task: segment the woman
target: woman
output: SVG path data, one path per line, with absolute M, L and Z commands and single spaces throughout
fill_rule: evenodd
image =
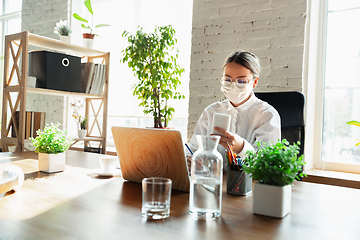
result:
M 222 146 L 217 149 L 225 158 L 225 150 L 228 144 L 233 147 L 233 151 L 243 159 L 247 151 L 256 149 L 255 141 L 272 142 L 276 142 L 281 137 L 280 128 L 280 117 L 276 110 L 267 103 L 259 99 L 254 95 L 253 90 L 257 85 L 260 72 L 260 67 L 259 60 L 254 54 L 243 51 L 231 53 L 226 59 L 223 66 L 223 75 L 220 79 L 221 85 L 221 91 L 225 94 L 226 100 L 219 102 L 215 102 L 204 109 L 196 125 L 194 133 L 189 144 L 193 151 L 198 148 L 195 135 L 209 135 L 211 131 L 213 116 L 214 113 L 223 113 L 231 115 L 230 131 L 220 128 L 214 128 L 223 135 L 218 143 Z M 189 163 L 190 157 L 187 157 Z

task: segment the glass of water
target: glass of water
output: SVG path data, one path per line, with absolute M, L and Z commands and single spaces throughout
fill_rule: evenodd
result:
M 163 178 L 153 177 L 151 178 L 144 178 L 142 181 L 142 217 L 149 219 L 162 219 L 166 218 L 170 216 L 170 209 L 171 191 L 172 183 L 171 179 Z

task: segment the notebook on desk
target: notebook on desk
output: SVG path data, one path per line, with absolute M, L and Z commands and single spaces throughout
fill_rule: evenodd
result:
M 117 153 L 120 163 L 123 178 L 126 180 L 141 183 L 142 179 L 148 177 L 157 177 L 170 178 L 172 181 L 172 188 L 178 190 L 189 192 L 190 184 L 182 140 L 180 132 L 176 130 L 160 129 L 151 129 L 124 127 L 114 127 L 111 128 Z

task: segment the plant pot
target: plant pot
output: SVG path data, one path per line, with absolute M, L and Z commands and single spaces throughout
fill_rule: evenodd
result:
M 276 186 L 263 184 L 256 182 L 253 187 L 253 210 L 254 214 L 264 215 L 272 217 L 281 218 L 285 217 L 290 211 L 291 207 L 291 185 L 281 186 Z
M 71 41 L 71 37 L 69 36 L 60 36 L 60 41 L 65 43 L 69 43 L 70 45 Z
M 83 46 L 87 48 L 91 48 L 93 47 L 94 37 L 95 35 L 94 34 L 84 33 L 83 36 Z
M 65 152 L 61 152 L 63 153 L 54 154 L 40 153 L 38 154 L 38 158 L 39 166 L 38 164 L 39 171 L 44 172 L 50 173 L 55 172 L 60 172 L 65 170 Z
M 83 129 L 79 130 L 78 131 L 78 137 L 81 138 L 85 138 L 86 136 L 87 130 L 86 129 L 82 130 Z

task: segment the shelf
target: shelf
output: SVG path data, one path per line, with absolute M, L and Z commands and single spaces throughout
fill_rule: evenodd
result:
M 64 96 L 83 97 L 88 98 L 90 97 L 94 98 L 98 98 L 100 99 L 105 97 L 103 95 L 99 95 L 89 94 L 83 93 L 71 92 L 56 90 L 47 89 L 39 88 L 33 88 L 27 87 L 27 92 L 32 93 L 42 94 L 51 95 Z
M 83 138 L 74 138 L 73 140 L 77 142 L 80 141 L 102 141 L 104 140 L 100 137 L 87 137 Z
M 29 45 L 30 45 L 47 48 L 50 49 L 57 51 L 61 48 L 61 52 L 65 52 L 74 55 L 82 57 L 85 56 L 97 56 L 106 54 L 106 52 L 104 52 L 80 46 L 62 42 L 61 41 L 46 37 L 37 35 L 35 34 L 29 33 Z
M 5 36 L 4 65 L 3 104 L 1 130 L 1 147 L 3 151 L 9 151 L 9 146 L 14 147 L 14 151 L 20 151 L 29 150 L 23 145 L 29 141 L 25 139 L 26 121 L 26 97 L 27 93 L 43 94 L 49 95 L 81 97 L 85 98 L 85 117 L 94 116 L 88 124 L 91 127 L 87 134 L 91 136 L 94 130 L 101 136 L 97 137 L 75 138 L 74 142 L 84 141 L 84 148 L 92 141 L 99 142 L 104 152 L 106 152 L 107 121 L 108 105 L 108 90 L 109 72 L 110 52 L 105 52 L 66 43 L 57 40 L 23 31 L 23 32 L 7 35 Z M 105 72 L 104 91 L 102 95 L 91 94 L 29 87 L 27 85 L 29 45 L 39 47 L 41 49 L 68 54 L 81 57 L 86 62 L 100 62 L 106 65 Z M 14 126 L 17 131 L 17 138 L 10 137 L 9 134 Z M 18 93 L 16 98 L 12 99 L 10 93 Z M 19 110 L 19 115 L 16 119 L 15 110 Z M 11 84 L 15 75 L 18 79 Z M 97 119 L 102 118 L 102 123 Z M 10 108 L 10 111 L 5 110 Z

